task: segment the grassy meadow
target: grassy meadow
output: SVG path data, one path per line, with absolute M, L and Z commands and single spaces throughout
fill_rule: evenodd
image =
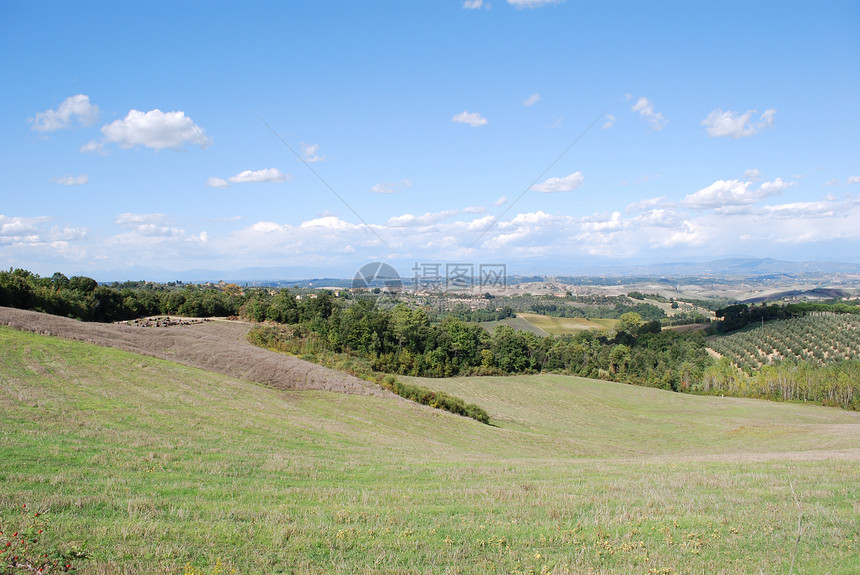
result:
M 0 328 L 0 531 L 17 528 L 23 505 L 46 512 L 45 538 L 58 547 L 86 546 L 91 558 L 78 563 L 79 573 L 521 573 L 788 573 L 794 561 L 794 573 L 858 573 L 860 563 L 860 414 L 817 406 L 676 394 L 652 389 L 553 375 L 417 381 L 477 403 L 490 413 L 491 425 L 391 398 L 308 391 L 282 391 L 132 353 Z

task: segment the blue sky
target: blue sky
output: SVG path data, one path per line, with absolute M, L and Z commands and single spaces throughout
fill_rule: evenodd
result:
M 6 87 L 0 96 L 0 150 L 5 174 L 0 194 L 0 266 L 86 274 L 112 279 L 136 279 L 147 270 L 291 268 L 298 274 L 348 276 L 367 261 L 389 261 L 403 273 L 415 262 L 506 263 L 512 272 L 569 274 L 585 267 L 743 256 L 806 260 L 860 261 L 860 34 L 860 5 L 855 2 L 660 3 L 439 0 L 431 2 L 117 3 L 4 2 L 0 7 L 0 68 Z

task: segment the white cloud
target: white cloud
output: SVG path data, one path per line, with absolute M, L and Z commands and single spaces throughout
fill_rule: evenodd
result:
M 209 177 L 206 184 L 207 187 L 212 187 L 219 188 L 223 189 L 229 187 L 228 181 L 221 178 L 213 177 Z
M 139 214 L 126 212 L 116 216 L 115 220 L 115 224 L 120 225 L 131 225 L 150 224 L 163 222 L 167 217 L 165 213 Z
M 465 111 L 452 117 L 452 122 L 470 125 L 472 127 L 477 127 L 485 125 L 488 123 L 486 119 L 478 113 L 472 113 Z
M 779 177 L 771 182 L 766 182 L 760 185 L 760 191 L 763 195 L 763 197 L 779 194 L 783 190 L 796 184 L 793 182 L 785 182 Z
M 220 188 L 222 189 L 230 187 L 230 182 L 222 178 L 217 178 L 214 176 L 209 176 L 209 178 L 206 182 L 206 186 L 210 188 Z
M 756 181 L 761 179 L 761 172 L 757 169 L 749 169 L 744 172 L 743 177 L 746 179 Z
M 64 185 L 68 186 L 72 186 L 83 185 L 88 183 L 88 176 L 85 174 L 77 176 L 70 175 L 62 177 L 51 179 L 55 182 Z
M 540 7 L 546 5 L 559 3 L 564 0 L 507 0 L 508 4 L 509 4 L 518 8 L 535 8 Z
M 353 231 L 360 227 L 362 227 L 349 223 L 334 216 L 323 216 L 325 217 L 318 218 L 304 222 L 299 226 L 302 228 L 319 228 L 332 231 Z
M 757 189 L 752 188 L 752 182 L 736 180 L 719 180 L 701 190 L 687 196 L 681 201 L 682 205 L 695 209 L 723 209 L 742 206 L 748 206 L 756 203 L 767 197 L 778 194 L 788 187 L 793 186 L 795 182 L 784 182 L 781 178 L 777 178 L 773 181 L 764 183 Z
M 232 183 L 275 183 L 284 182 L 293 179 L 291 175 L 282 172 L 276 168 L 269 168 L 254 171 L 250 170 L 245 170 L 227 179 Z
M 404 179 L 397 182 L 382 182 L 373 186 L 369 191 L 373 193 L 384 194 L 391 194 L 412 186 L 412 181 Z
M 529 96 L 523 103 L 524 106 L 531 106 L 540 101 L 541 97 L 539 93 L 534 93 Z
M 742 114 L 738 112 L 715 109 L 702 122 L 711 137 L 729 137 L 736 138 L 753 136 L 762 130 L 773 126 L 773 120 L 776 110 L 772 109 L 766 110 L 755 123 L 750 122 L 757 110 L 748 110 Z
M 32 125 L 31 130 L 42 132 L 49 132 L 69 127 L 73 119 L 77 119 L 81 125 L 88 126 L 98 121 L 99 113 L 99 107 L 91 104 L 88 95 L 79 94 L 65 99 L 56 110 L 48 110 L 38 113 L 29 121 Z
M 550 178 L 542 183 L 532 186 L 531 190 L 542 193 L 567 192 L 572 191 L 581 186 L 584 181 L 584 176 L 580 170 L 567 176 Z
M 115 224 L 131 229 L 130 232 L 112 237 L 115 241 L 124 242 L 134 242 L 136 238 L 170 238 L 183 236 L 186 233 L 181 229 L 167 225 L 168 216 L 162 213 L 140 214 L 126 212 L 118 215 L 115 219 Z
M 672 227 L 678 224 L 679 218 L 679 214 L 671 210 L 665 209 L 651 209 L 640 214 L 633 219 L 632 223 L 636 225 L 654 227 Z
M 109 155 L 105 148 L 104 143 L 93 140 L 83 145 L 80 149 L 80 153 L 92 153 L 104 156 Z
M 211 139 L 206 136 L 204 130 L 193 122 L 183 111 L 176 111 L 164 113 L 156 109 L 148 112 L 143 112 L 136 110 L 130 110 L 125 118 L 106 125 L 101 128 L 105 143 L 114 143 L 125 149 L 142 146 L 157 150 L 166 149 L 179 149 L 186 144 L 194 144 L 204 149 L 211 144 Z
M 699 246 L 705 243 L 711 237 L 706 231 L 693 222 L 684 220 L 679 228 L 672 231 L 665 237 L 656 237 L 651 239 L 651 245 L 655 247 L 673 248 L 681 245 Z
M 603 129 L 608 129 L 614 126 L 614 125 L 616 121 L 616 117 L 610 114 L 606 114 L 606 122 L 602 125 Z
M 663 196 L 641 200 L 637 202 L 631 203 L 626 206 L 626 211 L 641 211 L 650 209 L 665 202 L 666 198 L 667 197 Z
M 847 183 L 852 185 L 855 184 L 860 184 L 860 176 L 852 176 L 848 178 Z
M 311 163 L 320 162 L 325 160 L 326 156 L 321 156 L 317 154 L 319 146 L 318 144 L 311 144 L 301 143 L 303 161 Z
M 50 220 L 50 217 L 9 217 L 4 215 L 0 215 L 0 242 L 5 243 L 11 243 L 23 241 L 32 241 L 38 238 L 41 224 Z
M 662 113 L 655 112 L 653 105 L 647 98 L 641 96 L 631 108 L 631 111 L 638 112 L 641 117 L 645 119 L 650 123 L 653 130 L 658 131 L 662 129 L 667 122 Z
M 836 186 L 840 184 L 839 180 L 837 179 L 833 179 L 828 181 L 823 184 L 825 186 Z
M 458 214 L 458 210 L 448 210 L 439 212 L 429 212 L 422 215 L 406 214 L 390 218 L 387 223 L 388 226 L 397 227 L 422 226 L 430 225 Z
M 479 214 L 483 213 L 486 211 L 484 207 L 480 206 L 471 206 L 463 209 L 461 213 Z
M 227 179 L 215 177 L 209 177 L 206 184 L 209 187 L 225 189 L 232 183 L 236 184 L 243 183 L 278 183 L 288 181 L 292 179 L 292 175 L 284 173 L 276 168 L 269 168 L 254 171 L 250 170 L 245 170 Z
M 27 217 L 15 217 L 0 215 L 0 247 L 7 247 L 17 250 L 32 248 L 51 251 L 56 255 L 77 259 L 82 253 L 81 249 L 71 247 L 69 243 L 85 239 L 87 235 L 87 229 L 80 227 L 60 227 L 56 225 L 47 230 L 46 224 L 53 219 L 47 216 Z
M 501 206 L 507 203 L 508 199 L 506 195 L 501 195 L 493 204 L 493 206 L 497 206 L 495 207 Z
M 801 217 L 805 218 L 818 217 L 832 217 L 835 215 L 834 208 L 834 202 L 824 201 L 816 202 L 799 202 L 769 206 L 764 206 L 763 209 L 769 214 L 780 217 Z
M 490 4 L 484 5 L 483 0 L 465 0 L 463 4 L 463 9 L 478 9 L 484 7 L 489 8 Z
M 620 212 L 616 211 L 610 215 L 604 214 L 599 214 L 581 219 L 581 228 L 588 231 L 603 231 L 618 230 L 625 226 Z

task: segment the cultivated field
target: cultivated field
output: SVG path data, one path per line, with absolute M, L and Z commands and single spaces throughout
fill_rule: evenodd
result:
M 804 361 L 817 365 L 827 365 L 849 360 L 860 359 L 860 317 L 852 314 L 820 314 L 797 318 L 770 322 L 760 327 L 756 326 L 728 336 L 712 338 L 708 346 L 719 355 L 727 357 L 736 365 L 749 372 L 759 369 L 764 365 L 784 360 Z
M 610 319 L 595 319 L 555 317 L 529 313 L 519 313 L 517 318 L 521 318 L 540 329 L 551 335 L 561 335 L 572 334 L 585 329 L 600 330 L 598 329 L 614 330 L 618 320 Z
M 860 486 L 860 414 L 833 409 L 741 399 L 700 397 L 561 376 L 419 380 L 427 386 L 451 391 L 488 409 L 493 426 L 413 404 L 396 397 L 277 389 L 134 353 L 2 328 L 0 339 L 0 531 L 14 527 L 23 504 L 48 512 L 47 538 L 61 546 L 88 544 L 91 559 L 78 563 L 81 573 L 415 573 L 788 573 L 793 561 L 795 573 L 857 573 L 860 569 Z
M 551 335 L 518 315 L 518 317 L 508 318 L 496 321 L 484 322 L 481 323 L 485 330 L 492 334 L 495 327 L 501 325 L 509 326 L 518 331 L 530 332 L 540 337 Z

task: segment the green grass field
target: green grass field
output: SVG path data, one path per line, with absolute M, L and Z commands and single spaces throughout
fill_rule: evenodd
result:
M 60 547 L 87 544 L 92 559 L 79 563 L 79 573 L 546 573 L 788 573 L 794 557 L 796 573 L 857 573 L 860 569 L 860 414 L 821 407 L 690 395 L 554 375 L 418 381 L 478 403 L 491 412 L 492 426 L 397 399 L 328 393 L 281 391 L 135 354 L 0 328 L 0 531 L 15 527 L 22 505 L 47 511 L 47 537 Z
M 502 320 L 486 322 L 482 322 L 481 324 L 484 329 L 490 333 L 492 333 L 496 326 L 503 325 L 509 326 L 518 331 L 523 331 L 532 333 L 540 337 L 551 335 L 542 329 L 527 321 L 521 317 L 514 317 L 512 318 L 506 318 Z
M 518 313 L 518 317 L 551 335 L 560 335 L 573 334 L 585 329 L 590 329 L 597 330 L 601 329 L 608 330 L 614 330 L 618 320 L 610 319 L 564 318 L 528 313 Z

